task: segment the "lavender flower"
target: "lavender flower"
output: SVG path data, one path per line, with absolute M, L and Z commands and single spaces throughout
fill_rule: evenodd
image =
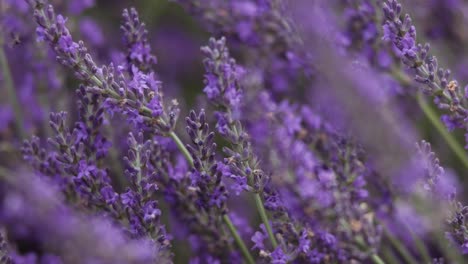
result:
M 226 41 L 224 37 L 218 40 L 212 39 L 211 38 L 208 46 L 202 48 L 202 51 L 206 57 L 204 64 L 206 72 L 205 77 L 205 87 L 203 90 L 209 99 L 216 104 L 225 107 L 234 112 L 236 111 L 240 104 L 242 97 L 239 81 L 242 77 L 244 70 L 238 65 L 236 63 L 234 59 L 230 57 L 229 52 L 226 46 Z
M 78 93 L 82 97 L 79 105 L 80 111 L 80 121 L 77 121 L 73 130 L 69 130 L 65 121 L 66 113 L 52 113 L 50 117 L 50 124 L 55 133 L 55 138 L 48 138 L 48 143 L 56 150 L 52 152 L 47 152 L 45 148 L 41 148 L 39 138 L 35 137 L 30 141 L 26 141 L 23 148 L 23 156 L 37 171 L 44 175 L 57 180 L 68 199 L 75 199 L 80 196 L 83 199 L 92 207 L 94 206 L 100 208 L 106 204 L 104 197 L 98 192 L 94 191 L 110 187 L 111 181 L 105 170 L 96 166 L 107 153 L 110 144 L 103 135 L 100 128 L 103 122 L 103 108 L 100 107 L 96 96 L 87 97 L 82 86 Z
M 158 189 L 155 178 L 154 171 L 148 170 L 147 165 L 149 156 L 148 147 L 151 143 L 147 141 L 145 144 L 141 143 L 143 137 L 142 133 L 138 135 L 139 141 L 130 133 L 128 140 L 130 149 L 128 155 L 125 159 L 129 168 L 126 172 L 130 179 L 131 187 L 119 196 L 130 225 L 130 231 L 133 236 L 139 238 L 149 237 L 154 241 L 161 244 L 161 252 L 164 248 L 168 257 L 170 254 L 169 250 L 170 244 L 165 229 L 160 222 L 161 211 L 158 207 L 158 203 L 154 198 Z
M 217 206 L 218 202 L 222 202 L 223 197 L 222 188 L 222 183 L 218 182 L 219 176 L 213 179 L 204 177 L 203 181 L 208 181 L 211 186 L 205 186 L 201 184 L 204 182 L 197 182 L 201 178 L 194 178 L 194 174 L 199 173 L 195 167 L 190 173 L 185 162 L 178 162 L 173 165 L 170 161 L 170 153 L 166 147 L 162 144 L 154 141 L 147 141 L 144 145 L 139 147 L 142 158 L 145 162 L 142 166 L 150 172 L 154 172 L 149 179 L 154 179 L 163 193 L 166 201 L 172 208 L 172 213 L 183 225 L 179 231 L 183 231 L 185 236 L 191 236 L 190 242 L 195 254 L 203 259 L 209 258 L 215 260 L 228 260 L 231 256 L 230 248 L 233 242 L 228 235 L 228 231 L 225 226 L 222 217 L 225 212 L 226 208 L 225 204 L 221 203 Z M 206 164 L 208 156 L 206 156 L 200 164 Z M 215 189 L 208 189 L 212 187 L 221 189 L 221 193 Z M 208 193 L 203 192 L 201 188 L 205 188 Z M 129 201 L 134 201 L 129 196 Z
M 193 158 L 194 167 L 191 176 L 192 183 L 193 187 L 197 189 L 198 195 L 200 200 L 197 201 L 198 205 L 205 210 L 219 209 L 217 213 L 222 215 L 227 213 L 226 202 L 228 196 L 226 188 L 222 181 L 222 171 L 218 167 L 218 163 L 215 158 L 217 145 L 213 142 L 214 138 L 214 132 L 209 132 L 209 128 L 206 119 L 204 109 L 198 115 L 192 110 L 186 120 L 187 124 L 186 130 L 192 141 L 193 145 L 186 145 Z
M 402 9 L 401 5 L 396 1 L 392 0 L 384 3 L 383 8 L 386 19 L 383 38 L 393 43 L 394 47 L 404 64 L 413 69 L 415 80 L 424 85 L 423 92 L 434 97 L 434 102 L 441 110 L 448 110 L 448 114 L 442 117 L 442 120 L 449 129 L 458 128 L 467 129 L 466 125 L 467 115 L 465 93 L 456 80 L 451 80 L 451 70 L 440 68 L 436 57 L 429 54 L 429 44 L 422 45 L 416 43 L 416 30 L 411 18 L 407 13 L 402 21 L 400 17 Z
M 163 110 L 162 101 L 162 95 L 160 89 L 160 83 L 156 80 L 153 73 L 146 74 L 142 72 L 135 67 L 132 67 L 132 79 L 125 77 L 122 67 L 118 67 L 116 72 L 112 64 L 107 67 L 98 67 L 87 50 L 82 41 L 78 42 L 74 42 L 69 31 L 65 26 L 66 20 L 62 15 L 55 15 L 53 7 L 49 5 L 45 10 L 44 4 L 34 1 L 29 1 L 30 5 L 35 9 L 35 17 L 38 24 L 37 33 L 39 41 L 47 41 L 56 53 L 58 61 L 63 65 L 74 70 L 75 76 L 84 81 L 87 85 L 86 92 L 96 94 L 105 98 L 106 110 L 112 114 L 118 111 L 129 117 L 129 122 L 133 124 L 137 127 L 143 127 L 146 129 L 154 129 L 153 126 L 157 127 L 156 133 L 168 133 L 174 126 L 178 115 L 177 102 L 173 101 L 171 106 L 168 112 Z
M 132 73 L 132 67 L 137 67 L 140 71 L 145 72 L 149 71 L 154 64 L 156 64 L 156 57 L 151 54 L 151 50 L 148 41 L 147 37 L 148 33 L 145 28 L 145 24 L 140 21 L 137 11 L 132 7 L 129 12 L 126 8 L 123 12 L 123 16 L 124 22 L 121 27 L 121 28 L 124 33 L 124 41 L 126 45 L 127 49 L 127 57 L 128 71 Z
M 240 99 L 241 89 L 239 71 L 234 60 L 230 58 L 228 50 L 225 47 L 225 41 L 223 38 L 217 41 L 211 38 L 209 46 L 201 48 L 207 56 L 204 62 L 207 73 L 205 76 L 205 83 L 209 84 L 212 77 L 217 77 L 219 81 L 218 85 L 214 88 L 217 92 L 213 94 L 211 89 L 204 90 L 210 100 L 222 110 L 217 113 L 217 128 L 219 133 L 230 143 L 231 147 L 225 147 L 223 150 L 227 156 L 224 161 L 226 168 L 222 169 L 224 175 L 234 180 L 235 184 L 235 189 L 240 190 L 242 189 L 254 192 L 257 207 L 267 232 L 273 248 L 277 247 L 278 243 L 269 222 L 264 206 L 263 199 L 268 200 L 268 195 L 275 190 L 263 192 L 266 188 L 269 178 L 267 174 L 261 170 L 257 157 L 253 151 L 249 137 L 236 117 L 237 108 L 240 107 Z M 213 66 L 222 65 L 221 69 Z M 261 197 L 264 193 L 266 197 Z
M 468 232 L 466 232 L 466 228 L 467 224 L 464 219 L 467 212 L 467 207 L 460 202 L 456 200 L 456 194 L 454 186 L 449 185 L 450 180 L 448 178 L 449 176 L 439 164 L 439 160 L 433 152 L 429 143 L 423 141 L 418 145 L 418 149 L 425 167 L 426 173 L 426 178 L 423 186 L 428 195 L 433 196 L 435 202 L 440 203 L 442 208 L 438 210 L 443 210 L 445 233 L 447 240 L 458 248 L 460 253 L 464 255 L 468 253 L 466 249 L 468 238 Z
M 262 191 L 264 183 L 267 179 L 267 175 L 259 169 L 257 160 L 251 148 L 251 144 L 248 140 L 248 136 L 238 121 L 239 108 L 241 104 L 242 89 L 240 85 L 240 81 L 242 70 L 236 65 L 235 60 L 231 58 L 227 49 L 225 39 L 223 38 L 219 40 L 210 39 L 209 46 L 203 47 L 202 51 L 207 57 L 204 62 L 207 73 L 205 76 L 205 82 L 206 86 L 204 91 L 208 98 L 222 110 L 217 113 L 217 123 L 216 127 L 219 133 L 229 141 L 233 148 L 225 147 L 224 150 L 228 157 L 224 163 L 229 167 L 224 169 L 224 174 L 234 180 L 238 186 L 237 189 L 250 189 L 247 184 L 257 191 Z

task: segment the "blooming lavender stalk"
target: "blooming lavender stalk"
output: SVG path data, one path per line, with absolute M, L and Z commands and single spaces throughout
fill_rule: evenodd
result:
M 266 182 L 268 181 L 268 176 L 261 170 L 256 156 L 251 149 L 251 144 L 248 139 L 248 135 L 243 129 L 236 117 L 239 113 L 239 107 L 241 106 L 242 92 L 240 85 L 240 79 L 244 71 L 241 67 L 237 65 L 234 59 L 230 57 L 225 38 L 217 39 L 211 38 L 208 46 L 202 47 L 202 51 L 206 57 L 204 63 L 206 72 L 205 79 L 205 86 L 204 91 L 209 99 L 222 110 L 217 113 L 217 126 L 218 132 L 226 138 L 231 145 L 231 148 L 225 147 L 224 150 L 228 157 L 225 162 L 230 171 L 226 172 L 231 178 L 235 180 L 238 190 L 249 190 L 254 192 L 256 205 L 268 234 L 273 247 L 276 248 L 278 244 L 271 228 L 263 203 L 261 195 Z
M 425 176 L 423 187 L 429 197 L 434 201 L 441 204 L 443 206 L 442 210 L 444 219 L 445 237 L 451 244 L 455 246 L 458 251 L 441 243 L 439 243 L 439 247 L 447 253 L 447 257 L 452 261 L 456 262 L 460 262 L 460 254 L 466 255 L 468 252 L 468 236 L 467 227 L 468 223 L 465 223 L 466 207 L 456 200 L 456 191 L 454 186 L 452 186 L 447 174 L 441 166 L 435 153 L 433 152 L 429 143 L 425 141 L 421 141 L 417 146 L 419 154 L 424 165 L 426 175 Z M 436 240 L 443 239 L 443 236 L 437 234 L 438 231 L 436 229 Z
M 200 200 L 196 203 L 205 210 L 209 210 L 212 208 L 218 211 L 216 214 L 223 215 L 227 213 L 226 201 L 228 196 L 226 188 L 222 181 L 222 171 L 218 167 L 215 157 L 216 143 L 213 142 L 214 138 L 214 133 L 209 131 L 208 124 L 207 125 L 204 109 L 198 115 L 193 111 L 190 112 L 189 117 L 186 118 L 187 125 L 186 129 L 192 141 L 192 145 L 187 145 L 187 149 L 191 154 L 194 161 L 193 171 L 191 177 L 192 181 L 192 185 L 198 189 Z
M 126 172 L 130 182 L 130 187 L 119 197 L 127 218 L 130 225 L 130 231 L 133 237 L 140 238 L 148 238 L 161 245 L 161 252 L 164 252 L 169 260 L 170 254 L 170 243 L 167 237 L 164 226 L 160 222 L 161 211 L 155 198 L 158 187 L 152 170 L 148 170 L 147 164 L 148 158 L 148 153 L 147 153 L 149 142 L 142 144 L 144 134 L 140 133 L 137 140 L 131 133 L 128 138 L 129 150 L 125 160 L 129 168 Z M 116 195 L 109 196 L 111 203 L 115 203 Z
M 451 70 L 440 68 L 436 57 L 429 54 L 429 44 L 417 44 L 416 39 L 416 29 L 410 17 L 407 13 L 402 21 L 400 17 L 402 9 L 401 5 L 395 0 L 391 0 L 383 3 L 383 9 L 386 19 L 383 38 L 393 43 L 398 55 L 402 59 L 403 63 L 413 70 L 416 81 L 424 85 L 423 92 L 434 97 L 434 102 L 441 110 L 448 110 L 448 114 L 442 116 L 442 120 L 448 129 L 452 130 L 456 128 L 468 129 L 467 125 L 468 110 L 466 109 L 467 101 L 465 93 L 459 86 L 458 82 L 451 78 Z
M 231 255 L 233 246 L 227 225 L 222 222 L 227 220 L 219 212 L 224 206 L 220 208 L 216 207 L 203 207 L 208 195 L 200 191 L 201 186 L 193 185 L 192 177 L 182 156 L 179 155 L 178 160 L 173 166 L 170 160 L 171 154 L 168 150 L 166 145 L 161 142 L 153 140 L 149 140 L 143 143 L 139 141 L 140 156 L 142 161 L 141 165 L 144 169 L 141 173 L 151 173 L 150 179 L 156 181 L 164 196 L 166 201 L 171 207 L 172 214 L 183 223 L 182 230 L 188 233 L 193 250 L 197 255 L 198 259 L 209 259 L 222 260 L 233 259 Z M 193 168 L 191 172 L 197 172 Z M 241 239 L 239 242 L 243 243 Z
M 144 72 L 148 72 L 155 63 L 156 65 L 156 57 L 151 54 L 151 49 L 147 37 L 148 33 L 143 22 L 140 21 L 137 11 L 133 8 L 129 9 L 131 10 L 125 9 L 123 12 L 123 17 L 124 21 L 120 29 L 124 32 L 124 41 L 127 48 L 127 54 L 126 58 L 127 62 L 127 69 L 130 73 L 132 71 L 131 67 L 137 67 L 140 71 Z
M 393 80 L 389 79 L 387 82 L 388 89 L 393 94 L 398 95 L 410 93 L 411 94 L 418 84 L 413 82 L 406 72 L 400 67 L 400 51 L 387 41 L 382 41 L 379 37 L 381 29 L 380 25 L 386 19 L 380 15 L 378 11 L 377 4 L 367 0 L 362 0 L 356 1 L 343 1 L 343 14 L 347 21 L 347 26 L 342 33 L 347 40 L 343 43 L 353 56 L 365 57 L 370 64 L 381 72 L 391 75 Z M 438 115 L 425 101 L 422 95 L 418 93 L 417 98 L 418 103 L 425 114 L 453 151 L 463 164 L 468 168 L 468 158 L 463 148 L 452 134 L 448 133 L 443 123 L 439 120 Z M 400 88 L 413 88 L 404 91 Z
M 66 112 L 56 113 L 50 114 L 50 124 L 56 136 L 47 139 L 52 149 L 41 147 L 39 138 L 33 137 L 31 141 L 25 141 L 23 149 L 22 148 L 24 158 L 41 174 L 52 178 L 56 180 L 69 200 L 83 199 L 90 207 L 99 208 L 106 207 L 106 203 L 104 198 L 98 191 L 107 188 L 112 188 L 110 178 L 106 171 L 98 165 L 102 159 L 106 156 L 110 144 L 101 132 L 101 128 L 103 121 L 103 110 L 98 96 L 94 95 L 89 96 L 85 93 L 85 89 L 83 86 L 76 92 L 80 98 L 79 105 L 79 118 L 71 131 L 66 125 Z
M 249 263 L 255 262 L 239 235 L 228 215 L 226 201 L 228 196 L 226 188 L 222 181 L 223 168 L 218 168 L 218 163 L 215 159 L 215 151 L 217 145 L 213 142 L 214 138 L 214 133 L 210 132 L 206 119 L 204 110 L 203 109 L 197 117 L 195 111 L 191 111 L 189 117 L 186 118 L 187 126 L 186 130 L 192 140 L 193 146 L 187 145 L 188 150 L 192 156 L 193 160 L 193 168 L 191 178 L 192 184 L 197 190 L 199 199 L 197 202 L 198 206 L 207 211 L 207 214 L 220 215 L 227 225 L 239 246 L 242 253 Z
M 34 8 L 36 21 L 39 26 L 37 30 L 39 39 L 47 41 L 56 53 L 59 62 L 73 70 L 75 75 L 86 84 L 86 92 L 103 96 L 106 110 L 111 114 L 117 111 L 127 116 L 130 123 L 141 129 L 148 130 L 156 134 L 162 134 L 172 138 L 190 162 L 191 157 L 178 137 L 173 131 L 179 112 L 177 101 L 173 100 L 166 112 L 163 108 L 160 82 L 155 79 L 153 72 L 145 73 L 132 65 L 131 72 L 132 78 L 126 78 L 123 69 L 119 66 L 116 73 L 113 65 L 97 67 L 82 41 L 75 43 L 65 25 L 66 20 L 61 15 L 55 16 L 53 7 L 49 5 L 45 11 L 43 2 L 33 0 L 28 3 Z M 146 46 L 145 34 L 127 30 L 127 39 L 131 39 L 130 34 L 136 34 L 141 37 L 142 45 Z M 131 29 L 145 32 L 144 28 L 139 24 L 138 28 Z M 133 20 L 134 28 L 138 23 Z
M 55 15 L 54 8 L 50 5 L 46 6 L 40 1 L 31 0 L 29 3 L 34 9 L 36 21 L 38 25 L 37 32 L 39 40 L 47 41 L 54 51 L 56 52 L 58 61 L 65 66 L 73 70 L 76 77 L 85 82 L 87 92 L 100 95 L 105 98 L 106 109 L 111 113 L 118 111 L 129 117 L 129 122 L 133 123 L 135 126 L 153 130 L 154 133 L 159 133 L 168 134 L 173 128 L 177 118 L 178 112 L 175 101 L 166 113 L 163 109 L 160 87 L 160 83 L 156 80 L 153 73 L 146 74 L 134 68 L 133 78 L 129 79 L 125 77 L 119 66 L 116 72 L 113 65 L 98 67 L 87 50 L 82 41 L 78 42 L 74 42 L 70 33 L 65 25 L 66 19 L 60 15 Z
M 149 238 L 156 242 L 161 244 L 161 252 L 166 252 L 169 260 L 169 242 L 166 237 L 164 228 L 159 221 L 160 211 L 157 206 L 157 202 L 153 199 L 157 187 L 150 177 L 150 172 L 143 176 L 142 153 L 133 135 L 129 136 L 129 145 L 131 150 L 125 159 L 130 167 L 126 172 L 132 187 L 127 189 L 125 193 L 118 195 L 111 184 L 107 171 L 98 165 L 107 152 L 108 143 L 100 130 L 103 120 L 103 109 L 97 95 L 87 95 L 83 86 L 77 93 L 80 97 L 79 105 L 80 113 L 79 121 L 76 122 L 72 133 L 68 129 L 65 122 L 65 113 L 51 114 L 51 125 L 56 134 L 55 138 L 49 140 L 52 146 L 56 148 L 56 152 L 47 153 L 40 149 L 37 137 L 30 142 L 26 142 L 23 151 L 25 157 L 41 174 L 54 178 L 61 186 L 63 191 L 67 196 L 68 200 L 78 203 L 84 203 L 87 208 L 98 212 L 103 211 L 109 216 L 127 226 L 133 238 Z

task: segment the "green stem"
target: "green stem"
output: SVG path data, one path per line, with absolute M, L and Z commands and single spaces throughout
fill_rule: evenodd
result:
M 384 227 L 384 231 L 385 235 L 389 240 L 392 245 L 399 253 L 402 256 L 406 263 L 411 264 L 418 264 L 418 261 L 414 258 L 403 244 L 388 231 L 386 227 Z
M 136 162 L 135 167 L 138 168 L 137 177 L 137 185 L 140 192 L 142 191 L 141 180 L 142 182 L 142 168 L 140 160 L 140 148 L 139 145 L 137 150 L 136 148 L 136 156 L 135 160 Z
M 422 94 L 418 92 L 417 98 L 416 98 L 419 106 L 427 117 L 449 146 L 466 168 L 468 168 L 468 157 L 467 157 L 464 149 L 460 145 L 452 134 L 447 131 L 447 130 L 438 117 L 437 113 L 433 110 L 425 100 Z M 397 68 L 393 68 L 391 71 L 392 76 L 397 80 L 404 86 L 410 86 L 412 83 L 412 79 L 403 72 Z
M 3 48 L 4 47 L 0 47 L 0 64 L 3 74 L 4 81 L 7 91 L 10 103 L 11 103 L 14 111 L 15 117 L 15 123 L 17 131 L 21 138 L 25 138 L 26 134 L 23 124 L 24 120 L 23 112 L 21 107 L 19 101 L 14 85 L 11 72 L 5 52 Z M 3 45 L 1 38 L 0 40 L 0 45 Z
M 431 263 L 432 261 L 431 257 L 427 248 L 423 241 L 419 238 L 419 236 L 412 231 L 408 226 L 407 228 L 411 234 L 412 237 L 415 243 L 416 248 L 417 248 L 420 253 L 420 255 L 423 259 L 425 263 Z
M 191 155 L 183 143 L 180 139 L 175 132 L 171 131 L 169 134 L 169 137 L 175 142 L 177 146 L 191 166 L 193 166 L 193 159 Z
M 397 257 L 389 247 L 384 247 L 382 251 L 383 257 L 386 259 L 387 263 L 393 264 L 397 264 L 400 263 L 399 259 Z
M 227 214 L 226 213 L 223 217 L 224 222 L 225 222 L 238 245 L 240 249 L 242 254 L 247 262 L 247 263 L 251 264 L 255 264 L 255 262 L 252 256 L 243 241 L 238 232 L 236 228 Z
M 438 231 L 436 231 L 433 235 L 435 241 L 437 245 L 442 251 L 449 261 L 449 263 L 466 263 L 460 253 L 456 248 L 454 248 L 452 244 L 446 242 L 449 242 L 442 232 Z
M 385 262 L 376 254 L 375 254 L 371 256 L 371 261 L 372 259 L 373 263 L 378 264 L 385 264 Z
M 447 131 L 445 127 L 439 119 L 436 113 L 428 104 L 423 97 L 422 94 L 418 94 L 417 99 L 419 105 L 425 114 L 431 122 L 447 143 L 449 146 L 466 168 L 468 168 L 468 158 L 463 148 L 457 141 L 453 135 Z
M 275 248 L 279 245 L 278 244 L 274 235 L 268 219 L 264 205 L 261 197 L 259 193 L 255 193 L 255 200 L 257 208 L 260 214 L 261 219 L 266 229 L 270 240 L 272 244 L 273 248 Z

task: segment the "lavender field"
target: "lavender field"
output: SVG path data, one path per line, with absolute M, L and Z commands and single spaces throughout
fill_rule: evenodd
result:
M 468 1 L 453 0 L 0 0 L 0 264 L 206 264 L 255 263 L 290 264 L 313 263 L 427 264 L 468 263 L 468 170 Z

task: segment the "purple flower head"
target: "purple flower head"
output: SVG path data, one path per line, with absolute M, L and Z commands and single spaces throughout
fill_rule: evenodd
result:
M 215 103 L 235 110 L 240 107 L 242 99 L 242 91 L 240 85 L 240 80 L 244 74 L 244 69 L 236 64 L 235 60 L 231 58 L 228 50 L 226 46 L 226 40 L 223 38 L 216 40 L 211 38 L 208 46 L 202 47 L 202 51 L 206 57 L 204 64 L 206 72 L 205 77 L 205 86 L 204 91 L 209 99 Z
M 124 8 L 123 15 L 123 22 L 121 28 L 124 34 L 124 41 L 127 48 L 127 70 L 131 71 L 132 67 L 135 67 L 144 72 L 148 72 L 157 61 L 155 56 L 151 53 L 151 49 L 147 39 L 148 33 L 145 24 L 140 21 L 138 13 L 134 7 L 129 10 Z
M 215 159 L 217 145 L 213 142 L 214 138 L 214 133 L 209 131 L 209 127 L 206 121 L 205 111 L 203 109 L 198 115 L 192 110 L 186 120 L 187 125 L 186 130 L 192 141 L 192 145 L 186 145 L 193 159 L 193 169 L 191 175 L 192 186 L 198 189 L 199 196 L 198 205 L 206 209 L 214 207 L 214 206 L 223 211 L 226 210 L 227 190 L 223 183 L 222 178 L 227 172 L 224 166 L 219 167 L 220 163 Z

